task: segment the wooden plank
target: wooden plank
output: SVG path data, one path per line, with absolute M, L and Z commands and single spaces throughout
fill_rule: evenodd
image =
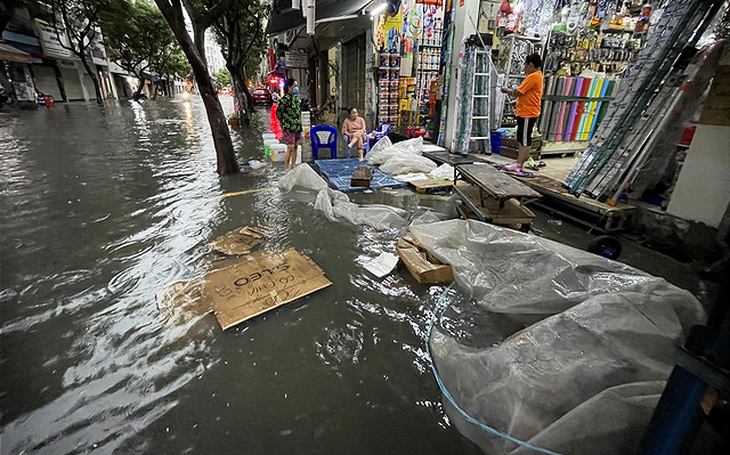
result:
M 444 188 L 453 186 L 453 181 L 449 180 L 441 179 L 427 179 L 425 180 L 417 180 L 408 182 L 413 186 L 418 193 L 426 193 L 428 189 L 439 188 Z
M 539 193 L 503 172 L 499 171 L 490 165 L 468 164 L 461 164 L 456 166 L 456 170 L 460 173 L 464 179 L 484 190 L 487 194 L 497 199 L 502 199 L 516 197 L 540 197 Z
M 457 194 L 477 216 L 486 221 L 490 221 L 495 224 L 511 225 L 514 224 L 530 224 L 535 217 L 534 213 L 514 199 L 510 199 L 505 202 L 504 206 L 500 208 L 498 200 L 492 199 L 488 199 L 482 204 L 480 203 L 479 190 L 472 185 L 464 184 L 457 184 L 454 188 Z
M 562 182 L 550 178 L 542 175 L 538 175 L 533 178 L 524 178 L 516 177 L 517 179 L 544 195 L 557 198 L 573 205 L 579 206 L 599 214 L 622 211 L 628 212 L 636 210 L 636 206 L 626 205 L 620 205 L 613 207 L 586 196 L 578 198 L 569 193 L 568 189 L 563 187 Z

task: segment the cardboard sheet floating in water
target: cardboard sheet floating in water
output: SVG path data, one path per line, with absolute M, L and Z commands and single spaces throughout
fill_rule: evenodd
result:
M 256 316 L 329 286 L 331 282 L 325 277 L 323 272 L 310 258 L 292 249 L 279 253 L 262 251 L 246 257 L 240 262 L 187 282 L 176 282 L 157 294 L 158 307 L 164 312 L 170 312 L 174 309 L 181 310 L 183 315 L 200 315 L 213 312 L 224 330 Z
M 210 244 L 210 248 L 227 255 L 242 255 L 247 254 L 257 245 L 267 239 L 265 233 L 257 229 L 247 226 L 231 231 L 217 238 L 214 242 Z
M 329 286 L 331 282 L 325 277 L 323 272 L 310 258 L 290 249 L 281 253 L 259 252 L 252 255 L 244 262 L 221 269 L 205 276 L 202 291 L 202 300 L 210 302 L 219 323 L 224 330 L 265 312 Z

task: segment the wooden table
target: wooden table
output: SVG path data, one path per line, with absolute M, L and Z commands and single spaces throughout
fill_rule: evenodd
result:
M 422 155 L 440 164 L 446 163 L 451 165 L 462 164 L 468 164 L 483 161 L 478 158 L 473 157 L 470 155 L 455 154 L 447 151 L 424 151 Z
M 531 211 L 520 204 L 520 198 L 539 198 L 541 194 L 503 172 L 499 171 L 490 165 L 480 164 L 460 164 L 455 166 L 455 192 L 469 209 L 481 220 L 504 225 L 521 225 L 521 230 L 527 230 L 535 216 Z M 458 181 L 459 177 L 463 182 Z
M 490 165 L 480 164 L 460 164 L 455 166 L 455 181 L 459 178 L 475 186 L 479 189 L 479 198 L 481 203 L 487 198 L 492 198 L 499 201 L 499 206 L 503 207 L 506 200 L 514 198 L 535 198 L 540 197 L 540 193 L 523 184 L 514 178 L 503 172 L 499 171 Z

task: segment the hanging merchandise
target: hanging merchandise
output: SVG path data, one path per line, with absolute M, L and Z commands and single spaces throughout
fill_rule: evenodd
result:
M 691 0 L 669 1 L 663 2 L 664 9 L 656 24 L 650 27 L 667 32 L 649 34 L 648 40 L 622 84 L 623 88 L 616 101 L 611 104 L 603 122 L 579 161 L 566 179 L 566 184 L 576 196 L 585 193 L 600 199 L 607 199 L 614 204 L 622 189 L 627 174 L 631 172 L 634 163 L 652 143 L 652 135 L 662 131 L 665 114 L 677 102 L 679 83 L 694 49 L 690 47 L 695 45 L 709 25 L 723 2 L 719 0 Z
M 430 124 L 432 130 L 435 125 L 431 107 L 432 87 L 438 78 L 440 72 L 443 34 L 442 26 L 443 22 L 443 9 L 440 1 L 426 0 L 416 0 L 414 11 L 419 19 L 411 22 L 421 25 L 417 39 L 415 82 L 415 115 L 410 135 L 426 135 Z
M 466 154 L 471 151 L 491 154 L 491 144 L 490 133 L 492 129 L 498 126 L 494 121 L 495 99 L 497 77 L 491 57 L 491 34 L 483 38 L 474 35 L 467 38 L 463 44 L 463 51 L 461 55 L 457 86 L 458 90 L 456 106 L 457 118 L 457 123 L 452 151 L 456 153 Z
M 500 46 L 500 50 L 496 61 L 497 71 L 504 75 L 504 80 L 502 85 L 511 88 L 517 88 L 525 76 L 524 68 L 526 56 L 535 53 L 541 54 L 542 46 L 539 38 L 531 38 L 514 34 L 509 34 L 502 39 Z M 515 115 L 514 107 L 510 98 L 505 96 L 503 104 L 497 107 L 497 113 L 494 115 L 500 115 L 502 126 L 515 126 L 517 122 Z

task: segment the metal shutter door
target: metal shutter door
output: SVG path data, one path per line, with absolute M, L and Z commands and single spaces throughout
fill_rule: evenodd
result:
M 365 89 L 365 33 L 358 37 L 343 44 L 343 72 L 344 76 L 343 81 L 343 95 L 344 105 L 346 108 L 355 107 L 362 113 L 364 113 L 365 103 L 364 95 Z
M 64 88 L 68 100 L 83 100 L 84 98 L 82 89 L 77 71 L 75 69 L 61 68 L 61 72 L 63 79 Z
M 61 94 L 56 77 L 54 68 L 45 66 L 33 65 L 33 72 L 35 76 L 36 84 L 37 89 L 44 94 L 51 95 L 57 101 L 63 100 Z

